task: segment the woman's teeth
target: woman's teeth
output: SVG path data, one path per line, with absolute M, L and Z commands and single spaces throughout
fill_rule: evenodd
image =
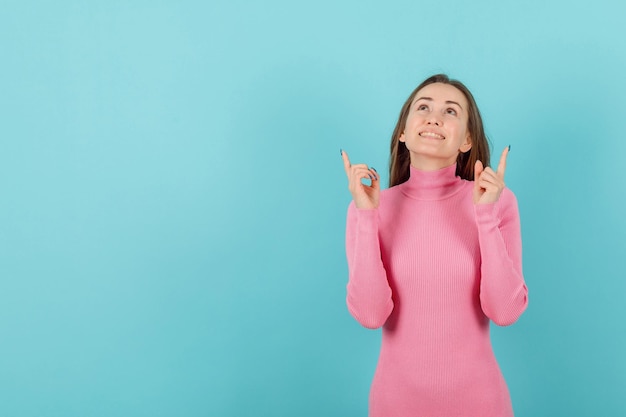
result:
M 431 132 L 421 132 L 419 135 L 423 137 L 427 137 L 437 139 L 444 139 L 444 137 L 438 134 Z

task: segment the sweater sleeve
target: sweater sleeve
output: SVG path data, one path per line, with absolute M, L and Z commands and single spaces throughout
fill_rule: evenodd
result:
M 519 318 L 526 308 L 528 303 L 528 292 L 522 273 L 522 253 L 520 219 L 516 197 L 509 189 L 505 188 L 502 193 L 498 202 L 491 204 L 479 204 L 474 206 L 479 238 L 481 261 L 480 300 L 483 313 L 499 326 L 505 326 L 513 324 Z
M 346 251 L 349 273 L 349 280 L 347 286 L 347 307 L 352 316 L 362 325 L 367 328 L 373 329 L 381 327 L 386 321 L 393 309 L 392 292 L 388 282 L 386 272 L 382 262 L 378 230 L 378 210 L 357 209 L 352 201 L 348 209 L 346 232 Z

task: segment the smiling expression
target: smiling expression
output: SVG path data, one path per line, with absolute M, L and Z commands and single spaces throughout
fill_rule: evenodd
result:
M 471 138 L 467 128 L 468 122 L 468 107 L 467 100 L 462 92 L 452 85 L 440 83 L 434 83 L 426 86 L 417 92 L 410 108 L 404 131 L 398 139 L 405 144 L 410 153 L 411 163 L 415 168 L 426 170 L 433 170 L 450 166 L 456 162 L 459 152 L 465 153 L 471 149 Z

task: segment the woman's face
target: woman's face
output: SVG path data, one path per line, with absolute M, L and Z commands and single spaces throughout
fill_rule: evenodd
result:
M 455 164 L 459 152 L 467 152 L 471 147 L 471 138 L 467 128 L 468 122 L 468 106 L 467 101 L 463 93 L 452 85 L 440 83 L 432 83 L 419 90 L 411 104 L 404 131 L 398 140 L 405 143 L 410 153 L 411 163 L 415 168 L 426 170 L 433 170 L 442 168 Z

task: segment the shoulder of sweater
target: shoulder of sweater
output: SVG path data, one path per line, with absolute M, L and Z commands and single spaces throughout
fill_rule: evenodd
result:
M 389 200 L 399 196 L 403 196 L 404 195 L 401 191 L 402 187 L 402 183 L 394 186 L 380 191 L 380 197 L 381 201 L 385 200 Z
M 392 195 L 398 192 L 399 192 L 400 188 L 402 184 L 401 184 L 388 188 L 380 190 L 381 196 L 386 195 Z
M 510 189 L 505 187 L 497 203 L 497 211 L 501 220 L 509 220 L 519 218 L 519 211 L 518 206 L 517 199 L 514 193 Z
M 511 190 L 507 187 L 505 187 L 502 192 L 499 202 L 503 205 L 517 205 L 517 199 L 513 191 Z

